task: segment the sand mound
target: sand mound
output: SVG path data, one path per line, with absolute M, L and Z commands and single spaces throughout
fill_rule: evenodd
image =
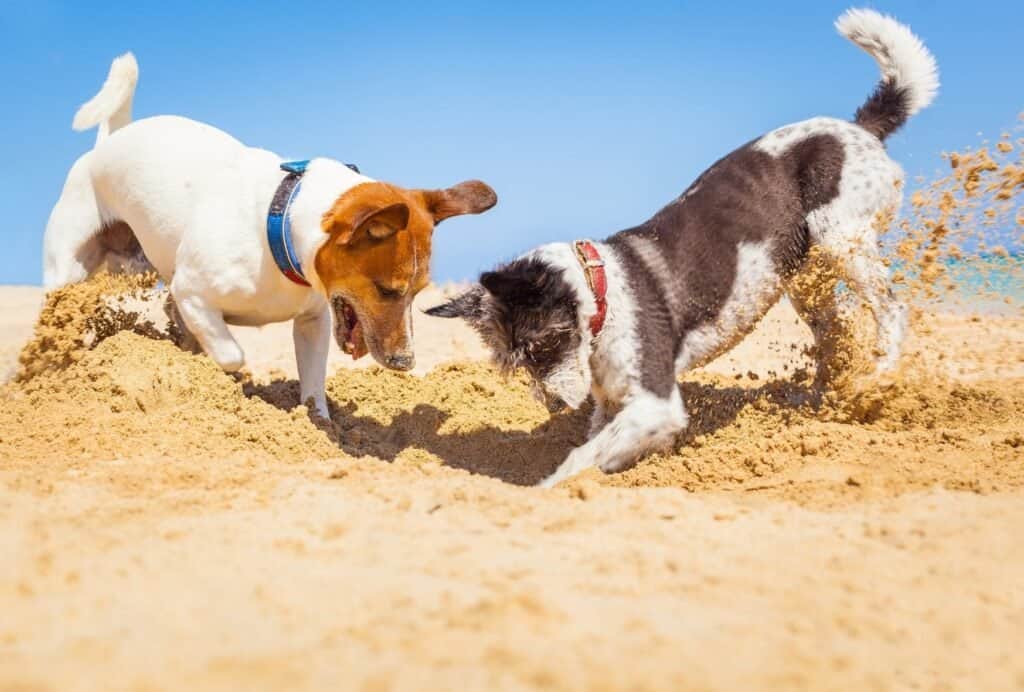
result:
M 99 274 L 86 282 L 67 286 L 50 292 L 40 313 L 32 339 L 23 348 L 18 359 L 20 367 L 14 379 L 26 381 L 42 373 L 62 370 L 82 358 L 86 351 L 112 335 L 125 330 L 133 330 L 156 335 L 155 329 L 132 304 L 147 300 L 147 293 L 157 282 L 156 275 Z
M 584 441 L 587 411 L 550 418 L 519 378 L 505 382 L 495 370 L 481 363 L 448 365 L 421 378 L 379 369 L 341 370 L 327 382 L 333 422 L 313 421 L 299 401 L 295 381 L 246 382 L 222 372 L 207 358 L 182 352 L 169 342 L 124 331 L 103 341 L 61 373 L 45 373 L 2 389 L 0 456 L 25 463 L 161 456 L 180 459 L 215 459 L 242 455 L 265 462 L 327 460 L 339 457 L 368 457 L 405 466 L 435 469 L 446 466 L 526 485 L 536 483 L 556 467 L 572 447 Z M 787 380 L 742 385 L 706 374 L 681 386 L 693 424 L 671 454 L 654 454 L 626 473 L 607 477 L 595 472 L 569 484 L 574 492 L 590 483 L 624 486 L 675 486 L 694 491 L 757 491 L 817 505 L 881 494 L 896 494 L 933 485 L 978 490 L 1018 488 L 1024 483 L 1019 422 L 1024 416 L 1024 381 L 969 385 L 945 381 L 907 379 L 879 385 L 850 399 L 822 400 L 807 385 Z
M 692 490 L 732 490 L 765 494 L 816 506 L 901 493 L 936 486 L 980 491 L 1022 487 L 1024 476 L 1018 428 L 1024 414 L 1024 395 L 1019 381 L 968 387 L 962 384 L 911 379 L 865 391 L 851 400 L 827 401 L 819 408 L 795 404 L 810 393 L 790 384 L 776 382 L 757 388 L 730 387 L 721 379 L 683 385 L 684 398 L 691 412 L 691 428 L 681 446 L 672 454 L 654 455 L 624 474 L 599 479 L 610 484 L 634 486 L 677 486 Z
M 681 386 L 692 426 L 670 454 L 652 455 L 624 474 L 606 476 L 593 471 L 582 481 L 621 486 L 678 486 L 689 490 L 768 491 L 802 503 L 862 498 L 866 495 L 899 493 L 936 485 L 979 490 L 1018 487 L 1024 482 L 1018 427 L 1024 413 L 1024 381 L 974 386 L 927 380 L 903 381 L 863 392 L 850 400 L 827 401 L 813 407 L 814 390 L 785 380 L 758 386 L 737 386 L 719 377 L 705 376 Z M 552 471 L 572 447 L 584 440 L 587 412 L 552 418 L 533 401 L 524 382 L 503 383 L 492 369 L 475 364 L 448 366 L 419 380 L 383 371 L 338 373 L 329 383 L 333 401 L 351 401 L 337 418 L 342 429 L 342 445 L 350 454 L 454 466 L 520 484 L 534 484 Z
M 312 456 L 327 457 L 338 452 L 327 435 L 314 426 L 303 407 L 287 412 L 243 395 L 242 384 L 223 372 L 208 358 L 183 352 L 168 341 L 151 339 L 128 331 L 109 337 L 62 372 L 41 373 L 25 383 L 6 385 L 0 392 L 4 405 L 0 417 L 0 457 L 30 462 L 154 455 L 197 457 L 238 453 L 259 454 L 273 458 L 301 460 Z

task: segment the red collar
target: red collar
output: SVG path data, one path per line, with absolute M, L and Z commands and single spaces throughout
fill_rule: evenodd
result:
M 582 266 L 589 287 L 594 297 L 596 305 L 596 312 L 590 319 L 590 329 L 592 336 L 596 338 L 604 325 L 607 313 L 607 278 L 605 263 L 595 245 L 590 240 L 577 240 L 573 244 L 576 255 Z

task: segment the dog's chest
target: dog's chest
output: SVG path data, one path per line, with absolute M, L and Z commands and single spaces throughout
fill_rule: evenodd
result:
M 640 378 L 640 369 L 643 365 L 633 333 L 618 329 L 611 323 L 612 333 L 608 334 L 596 345 L 590 358 L 590 364 L 592 376 L 592 388 L 594 396 L 605 401 L 621 402 L 627 398 Z
M 217 284 L 212 292 L 227 321 L 232 324 L 247 326 L 256 326 L 293 319 L 298 315 L 325 308 L 327 302 L 313 289 L 282 281 L 283 277 L 264 271 L 254 274 L 238 271 L 235 277 L 230 272 L 217 277 Z

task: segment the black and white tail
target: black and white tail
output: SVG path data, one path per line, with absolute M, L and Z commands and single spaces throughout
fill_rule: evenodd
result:
M 929 105 L 934 99 L 939 86 L 938 70 L 935 59 L 917 36 L 905 25 L 890 17 L 868 9 L 850 9 L 834 23 L 838 31 L 873 57 L 881 69 L 882 79 L 870 97 L 856 112 L 855 122 L 882 140 L 902 126 L 910 117 Z
M 81 106 L 75 115 L 72 126 L 74 130 L 80 131 L 99 126 L 97 143 L 113 132 L 131 122 L 133 97 L 138 79 L 138 66 L 134 55 L 130 52 L 113 59 L 107 79 L 97 94 L 90 100 Z

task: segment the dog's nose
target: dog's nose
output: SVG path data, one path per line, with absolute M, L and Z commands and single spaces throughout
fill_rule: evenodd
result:
M 415 361 L 412 353 L 400 353 L 398 354 L 393 354 L 386 357 L 386 364 L 388 368 L 401 371 L 407 371 L 413 369 Z
M 545 404 L 549 413 L 554 414 L 559 413 L 565 409 L 567 405 L 563 399 L 556 395 L 546 394 L 545 399 Z

